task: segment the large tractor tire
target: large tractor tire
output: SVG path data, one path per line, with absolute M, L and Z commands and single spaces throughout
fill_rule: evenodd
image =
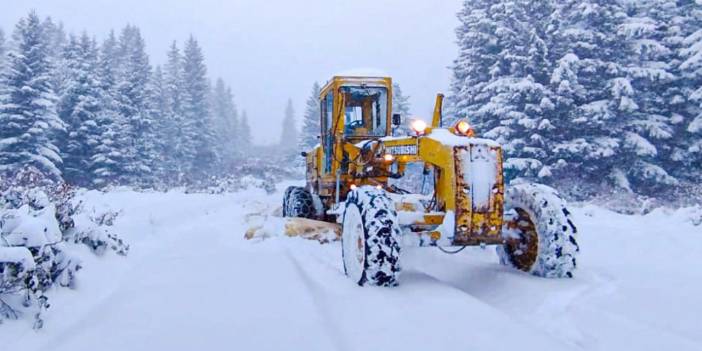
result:
M 283 211 L 283 217 L 296 217 L 312 219 L 316 219 L 317 211 L 314 204 L 313 195 L 303 187 L 290 186 L 286 190 L 284 195 L 282 211 Z
M 504 245 L 498 246 L 497 250 L 501 263 L 538 276 L 550 278 L 572 278 L 577 265 L 576 257 L 579 252 L 579 246 L 577 242 L 577 229 L 573 223 L 565 202 L 553 188 L 537 184 L 519 184 L 508 189 L 505 198 L 505 221 L 503 233 Z
M 399 244 L 401 232 L 394 204 L 384 191 L 370 186 L 364 186 L 351 191 L 347 197 L 342 225 L 342 254 L 345 272 L 353 281 L 362 286 L 366 285 L 379 286 L 397 286 L 400 269 L 399 259 L 401 250 Z

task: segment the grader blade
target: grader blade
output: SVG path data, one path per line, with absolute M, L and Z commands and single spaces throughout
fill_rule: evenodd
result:
M 245 239 L 264 239 L 277 236 L 299 237 L 310 240 L 315 240 L 321 243 L 328 243 L 334 241 L 339 240 L 341 236 L 341 229 L 339 224 L 313 220 L 304 218 L 287 218 L 269 215 L 262 215 L 255 219 L 250 218 L 251 223 L 249 228 L 245 234 Z

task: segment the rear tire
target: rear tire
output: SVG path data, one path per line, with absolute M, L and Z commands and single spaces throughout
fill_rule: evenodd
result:
M 576 257 L 579 252 L 579 246 L 577 242 L 577 229 L 573 223 L 565 202 L 553 188 L 538 184 L 519 184 L 508 189 L 505 198 L 505 222 L 503 232 L 504 245 L 498 246 L 497 251 L 501 263 L 538 276 L 550 278 L 572 278 L 577 265 Z
M 377 286 L 397 286 L 400 269 L 400 228 L 394 204 L 383 190 L 368 186 L 364 186 L 350 192 L 347 197 L 342 225 L 342 255 L 345 273 L 360 286 L 368 285 Z
M 304 188 L 302 187 L 291 186 L 286 189 L 283 201 L 283 217 L 296 217 L 312 219 L 316 219 L 316 215 L 317 211 L 315 207 L 312 194 Z

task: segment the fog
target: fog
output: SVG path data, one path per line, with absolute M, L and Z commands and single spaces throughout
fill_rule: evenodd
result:
M 426 117 L 431 113 L 434 93 L 447 90 L 450 74 L 448 67 L 456 55 L 454 29 L 457 25 L 455 14 L 460 8 L 461 0 L 415 1 L 389 0 L 322 1 L 318 0 L 290 1 L 277 0 L 259 1 L 186 0 L 173 1 L 157 0 L 153 1 L 135 0 L 108 1 L 92 0 L 0 0 L 0 26 L 9 35 L 16 21 L 31 9 L 36 9 L 41 17 L 50 16 L 63 23 L 68 31 L 86 30 L 101 40 L 111 28 L 118 29 L 128 23 L 137 25 L 146 39 L 153 65 L 164 63 L 166 47 L 175 39 L 182 43 L 191 33 L 199 40 L 204 50 L 210 78 L 222 77 L 232 86 L 239 109 L 247 111 L 253 130 L 255 142 L 264 144 L 277 142 L 286 101 L 292 97 L 299 123 L 313 82 L 324 83 L 333 73 L 359 67 L 373 67 L 389 73 L 402 87 L 404 93 L 411 96 L 413 114 Z

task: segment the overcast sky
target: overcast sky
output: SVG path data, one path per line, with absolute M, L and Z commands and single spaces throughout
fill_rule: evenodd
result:
M 9 34 L 17 20 L 31 9 L 36 9 L 41 17 L 50 16 L 63 23 L 69 31 L 86 30 L 101 40 L 111 28 L 118 29 L 128 23 L 139 25 L 146 40 L 153 65 L 165 62 L 165 52 L 170 42 L 177 39 L 181 44 L 191 33 L 199 40 L 205 52 L 210 78 L 223 77 L 232 87 L 238 107 L 248 112 L 256 143 L 274 143 L 279 138 L 281 121 L 287 99 L 292 97 L 299 122 L 303 113 L 305 101 L 315 80 L 324 83 L 333 73 L 359 67 L 373 67 L 389 73 L 411 99 L 413 114 L 429 117 L 435 92 L 447 90 L 450 74 L 448 68 L 456 54 L 454 30 L 457 24 L 455 14 L 460 8 L 461 0 L 289 0 L 117 0 L 0 0 L 0 26 Z

